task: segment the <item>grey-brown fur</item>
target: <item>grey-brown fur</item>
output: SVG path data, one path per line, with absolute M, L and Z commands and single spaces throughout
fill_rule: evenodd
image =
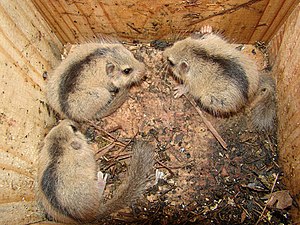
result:
M 137 141 L 132 148 L 134 152 L 132 158 L 130 168 L 128 171 L 128 175 L 120 186 L 116 193 L 112 199 L 107 201 L 106 203 L 101 205 L 100 209 L 100 215 L 97 217 L 100 218 L 107 214 L 111 214 L 117 210 L 121 209 L 128 205 L 137 199 L 143 192 L 148 180 L 153 176 L 151 174 L 154 163 L 153 154 L 154 154 L 154 150 L 152 146 L 145 142 Z
M 38 158 L 38 199 L 48 215 L 56 221 L 67 223 L 76 223 L 91 222 L 106 216 L 130 204 L 141 195 L 152 172 L 154 162 L 153 157 L 154 151 L 153 147 L 145 143 L 138 142 L 134 145 L 131 165 L 128 171 L 128 175 L 122 183 L 120 187 L 115 191 L 115 196 L 105 204 L 102 201 L 102 195 L 97 178 L 97 167 L 93 149 L 88 145 L 86 140 L 82 133 L 78 131 L 75 124 L 69 120 L 63 120 L 60 124 L 53 128 L 48 134 L 45 139 Z
M 76 46 L 61 63 L 50 75 L 48 80 L 46 92 L 49 103 L 58 113 L 73 120 L 80 121 L 99 118 L 106 114 L 105 111 L 115 109 L 123 103 L 126 97 L 127 89 L 131 84 L 139 81 L 142 77 L 145 71 L 144 64 L 135 59 L 132 53 L 119 43 L 101 42 L 97 43 L 89 43 Z
M 112 94 L 112 101 L 109 102 L 105 107 L 100 110 L 95 114 L 94 118 L 102 118 L 110 115 L 118 109 L 126 100 L 128 96 L 129 89 L 127 88 L 122 88 L 124 89 L 119 89 L 117 92 L 113 93 Z
M 253 128 L 259 131 L 265 131 L 269 132 L 276 131 L 277 122 L 277 118 L 276 111 L 277 113 L 276 94 L 276 86 L 274 78 L 269 75 L 265 74 L 260 74 L 259 87 L 254 100 L 251 104 L 251 119 Z
M 215 115 L 226 115 L 237 112 L 249 102 L 253 97 L 257 90 L 259 77 L 255 63 L 250 60 L 233 46 L 218 35 L 214 34 L 210 32 L 203 32 L 199 35 L 196 35 L 177 42 L 171 47 L 165 50 L 163 54 L 168 61 L 173 74 L 178 78 L 183 81 L 185 88 L 200 104 L 205 109 Z

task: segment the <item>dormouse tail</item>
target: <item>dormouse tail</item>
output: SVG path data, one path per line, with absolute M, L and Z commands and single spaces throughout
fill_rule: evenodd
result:
M 153 172 L 154 158 L 154 147 L 146 142 L 138 141 L 134 143 L 133 150 L 133 154 L 130 167 L 128 171 L 127 176 L 120 186 L 115 192 L 116 193 L 114 197 L 101 206 L 100 210 L 99 219 L 119 210 L 129 205 L 137 199 L 139 198 L 146 188 L 147 184 L 152 176 Z
M 110 115 L 115 112 L 118 108 L 122 106 L 122 105 L 126 100 L 128 96 L 128 91 L 130 91 L 126 88 L 123 88 L 116 93 L 111 102 L 110 102 L 102 109 L 98 111 L 94 117 L 94 119 L 98 119 L 106 117 Z

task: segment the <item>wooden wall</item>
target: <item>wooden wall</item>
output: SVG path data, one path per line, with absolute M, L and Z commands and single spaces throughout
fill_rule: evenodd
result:
M 275 65 L 278 89 L 280 128 L 280 146 L 282 162 L 287 178 L 287 182 L 293 194 L 299 197 L 300 145 L 299 139 L 300 129 L 298 112 L 300 107 L 299 58 L 300 47 L 299 6 L 289 18 L 284 27 L 280 27 L 299 1 L 295 0 L 225 0 L 221 1 L 213 0 L 159 0 L 148 1 L 116 0 L 47 0 L 0 1 L 0 84 L 1 88 L 0 111 L 0 224 L 25 224 L 38 222 L 43 219 L 35 201 L 35 186 L 37 146 L 39 142 L 43 137 L 47 126 L 53 125 L 54 119 L 45 104 L 43 72 L 50 70 L 58 63 L 63 44 L 68 42 L 73 43 L 89 40 L 102 34 L 113 35 L 125 40 L 131 40 L 136 39 L 146 41 L 157 39 L 175 38 L 179 32 L 182 36 L 187 30 L 198 29 L 203 23 L 208 23 L 225 31 L 226 36 L 238 42 L 252 43 L 257 40 L 269 40 L 278 31 L 276 37 L 272 39 L 271 46 Z
M 37 146 L 39 141 L 43 138 L 45 131 L 45 127 L 54 123 L 53 116 L 48 111 L 45 105 L 43 72 L 48 70 L 56 64 L 60 55 L 61 44 L 35 8 L 31 1 L 25 0 L 20 1 L 16 0 L 0 1 L 0 85 L 1 89 L 0 96 L 0 203 L 0 224 L 27 224 L 41 220 L 42 214 L 40 213 L 35 200 L 35 184 L 36 170 L 35 163 L 37 155 Z
M 299 0 L 223 0 L 219 1 L 215 0 L 143 0 L 139 1 L 133 0 L 52 0 L 45 1 L 37 0 L 32 0 L 51 27 L 62 43 L 71 43 L 87 41 L 98 37 L 102 34 L 117 37 L 123 40 L 132 40 L 149 41 L 159 39 L 173 39 L 178 38 L 178 35 L 183 36 L 194 30 L 198 30 L 204 24 L 210 24 L 222 31 L 229 39 L 239 43 L 253 43 L 256 41 L 269 41 L 284 21 L 288 16 Z
M 286 184 L 297 202 L 299 208 L 300 204 L 300 112 L 299 114 L 300 108 L 300 5 L 299 4 L 286 22 L 277 33 L 270 43 L 270 52 L 271 60 L 274 65 L 274 75 L 277 80 L 279 128 L 279 144 L 281 165 L 284 171 Z M 300 214 L 299 209 L 295 208 L 294 215 L 295 223 L 300 221 Z

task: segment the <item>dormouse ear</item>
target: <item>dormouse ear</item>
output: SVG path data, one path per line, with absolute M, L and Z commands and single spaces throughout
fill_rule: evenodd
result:
M 181 62 L 179 66 L 181 72 L 182 71 L 183 73 L 187 73 L 188 72 L 190 67 L 189 66 L 187 62 L 186 61 L 182 61 L 184 62 Z
M 82 148 L 82 146 L 80 142 L 76 141 L 72 141 L 71 143 L 71 147 L 76 150 L 78 150 Z
M 113 72 L 115 68 L 115 65 L 109 62 L 106 64 L 106 71 L 107 75 L 111 75 Z

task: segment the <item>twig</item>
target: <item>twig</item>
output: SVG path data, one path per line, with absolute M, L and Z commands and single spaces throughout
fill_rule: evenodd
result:
M 99 149 L 96 153 L 97 154 L 101 152 L 101 155 L 104 155 L 111 149 L 115 146 L 115 142 L 111 142 L 111 143 Z M 102 152 L 103 151 L 105 152 Z
M 97 125 L 92 121 L 88 120 L 85 121 L 88 122 L 88 123 L 99 131 L 103 132 L 104 133 L 109 137 L 115 142 L 121 143 L 123 145 L 125 144 L 120 141 L 115 137 L 113 135 L 106 131 L 102 128 Z
M 125 153 L 127 154 L 120 155 L 117 160 L 115 159 L 109 159 L 113 161 L 109 164 L 109 165 L 104 168 L 104 171 L 108 170 L 110 168 L 115 165 L 119 162 L 123 160 L 127 159 L 131 157 L 131 153 Z M 114 173 L 113 171 L 112 174 Z M 114 167 L 113 169 L 115 169 Z
M 28 225 L 39 224 L 48 224 L 48 221 L 49 220 L 44 220 L 46 219 L 42 220 L 41 220 L 30 223 L 28 223 Z M 52 223 L 50 222 L 49 222 L 50 225 Z
M 261 220 L 264 216 L 264 214 L 266 210 L 268 203 L 272 200 L 273 200 L 274 197 L 272 195 L 268 200 L 263 209 L 263 211 L 262 211 L 260 216 L 258 220 L 255 225 L 257 225 Z M 275 181 L 274 179 L 273 185 L 271 190 L 270 195 L 273 193 L 275 186 L 279 176 L 279 172 L 276 176 Z
M 170 173 L 170 174 L 174 176 L 174 172 L 172 171 L 170 167 L 167 166 L 161 162 L 157 160 L 155 161 L 164 168 L 168 170 Z
M 120 155 L 116 158 L 118 158 L 118 161 L 126 159 L 131 157 L 131 153 L 125 153 L 127 154 Z
M 214 136 L 216 138 L 223 148 L 227 150 L 227 144 L 223 139 L 212 125 L 209 120 L 205 117 L 199 107 L 198 108 L 194 100 L 190 99 L 187 95 L 184 95 L 186 98 L 192 105 L 195 108 L 199 115 L 200 116 L 207 127 Z
M 272 224 L 270 222 L 265 215 L 262 215 L 262 219 L 264 219 L 269 223 L 267 224 Z M 261 214 L 258 210 L 254 209 L 252 209 L 252 212 L 257 213 L 255 214 L 261 215 Z
M 263 208 L 258 202 L 254 200 L 254 202 L 262 211 L 263 209 Z
M 179 169 L 184 168 L 187 166 L 168 166 L 169 169 Z M 154 168 L 158 169 L 165 168 L 165 166 L 157 166 Z
M 241 205 L 239 205 L 245 212 L 248 217 L 251 218 L 251 216 L 247 210 Z
M 273 153 L 277 153 L 276 152 L 274 149 L 272 141 L 269 135 L 268 134 L 264 134 L 266 135 L 268 140 L 268 144 L 270 148 L 270 149 Z M 277 164 L 277 166 L 278 166 L 278 165 Z
M 117 145 L 121 147 L 124 147 L 125 145 L 125 144 L 119 141 L 112 140 L 111 138 L 106 138 L 108 137 L 101 136 L 102 139 L 108 142 L 110 142 L 110 144 L 115 143 L 113 144 Z
M 160 197 L 164 196 L 165 195 L 174 189 L 176 189 L 175 185 L 174 187 L 173 185 L 172 187 L 168 189 L 163 191 L 160 193 Z
M 272 193 L 273 192 L 277 181 L 279 176 L 279 173 L 278 173 L 275 178 L 271 191 L 271 195 Z
M 131 139 L 119 150 L 114 158 L 115 160 L 117 158 L 119 154 L 125 150 L 137 135 L 139 132 L 138 130 Z

